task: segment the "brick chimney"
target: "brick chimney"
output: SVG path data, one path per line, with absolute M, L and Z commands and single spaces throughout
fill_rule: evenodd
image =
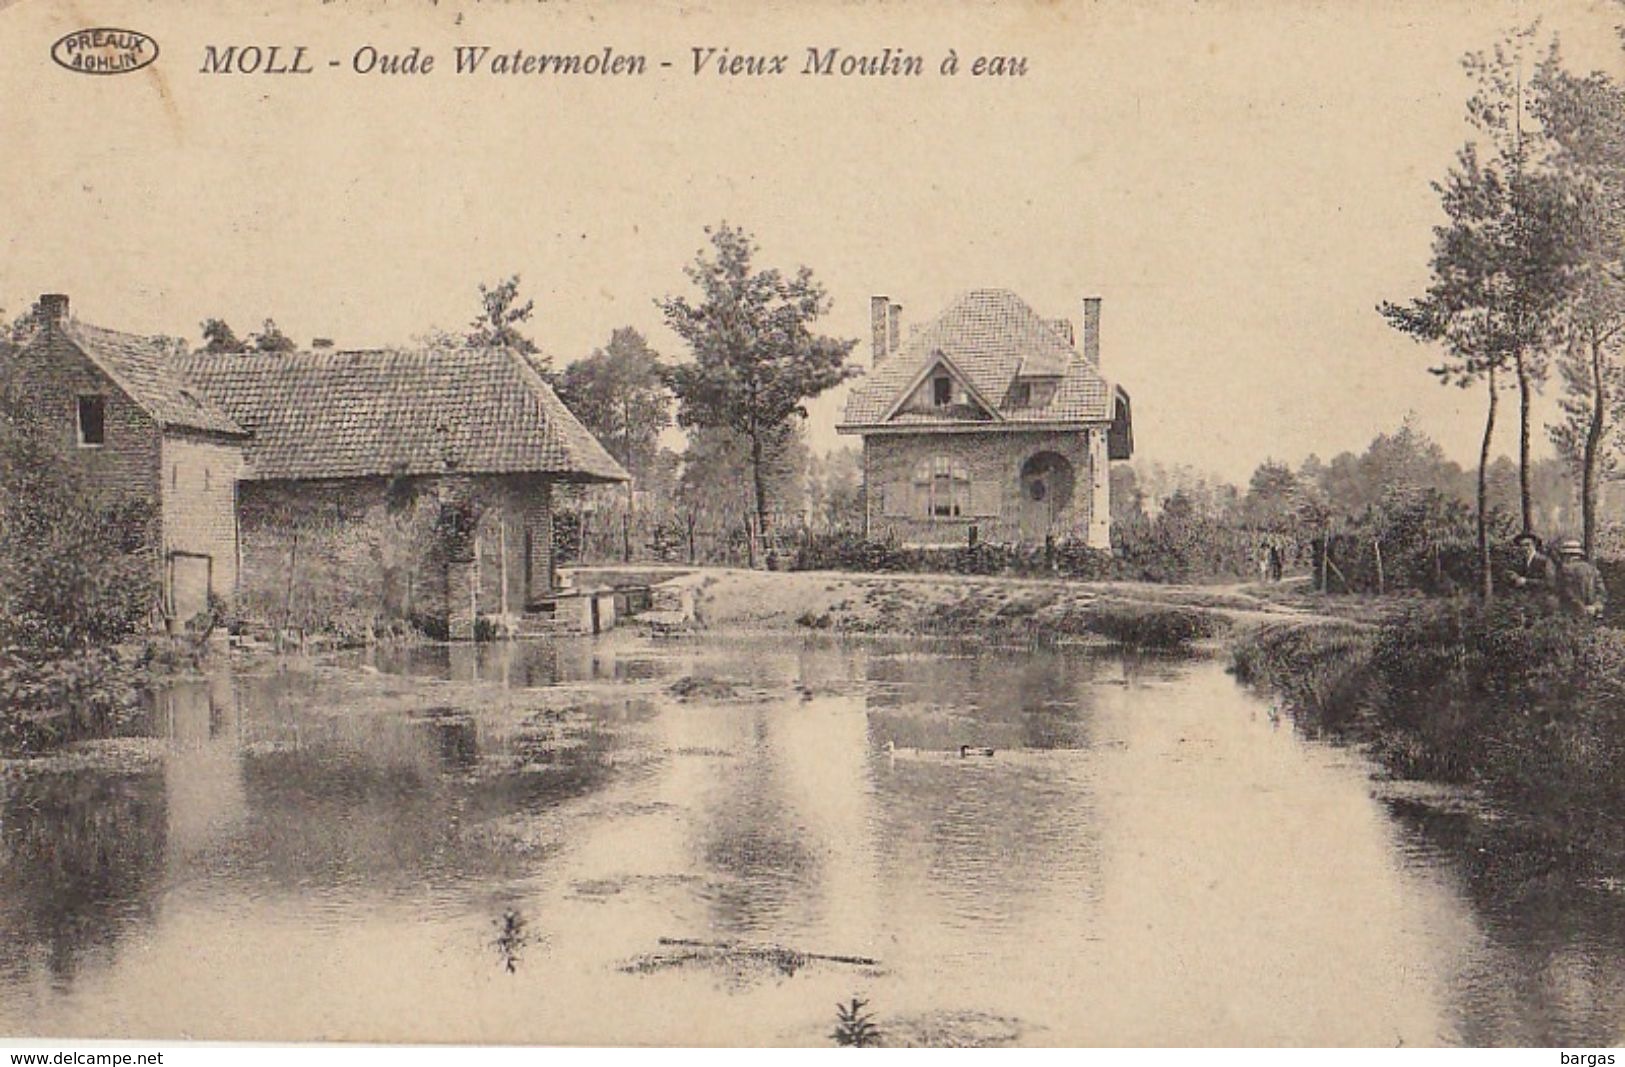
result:
M 890 351 L 889 339 L 892 335 L 892 325 L 891 303 L 888 296 L 875 295 L 871 297 L 871 322 L 872 366 L 878 366 Z
M 1098 366 L 1100 358 L 1100 335 L 1101 297 L 1092 296 L 1083 298 L 1082 354 L 1093 364 Z
M 895 303 L 890 303 L 888 311 L 888 354 L 895 354 L 900 348 L 901 339 L 900 334 L 900 318 L 902 310 L 902 305 Z
M 40 294 L 37 305 L 40 322 L 52 326 L 60 326 L 68 321 L 69 311 L 69 298 L 67 294 L 51 293 Z

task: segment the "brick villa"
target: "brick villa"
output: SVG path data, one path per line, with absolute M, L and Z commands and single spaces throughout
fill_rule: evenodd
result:
M 923 547 L 961 545 L 975 539 L 1008 543 L 1041 543 L 1051 538 L 1077 537 L 1096 548 L 1110 549 L 1109 461 L 1129 459 L 1133 448 L 1129 395 L 1103 377 L 1100 360 L 1100 299 L 1084 299 L 1080 346 L 1069 319 L 1044 319 L 1011 291 L 987 288 L 962 294 L 935 319 L 904 340 L 900 336 L 900 306 L 879 295 L 871 303 L 873 369 L 852 388 L 838 432 L 862 435 L 867 537 Z
M 362 615 L 415 617 L 456 637 L 472 637 L 478 616 L 518 614 L 553 591 L 551 492 L 553 484 L 619 482 L 629 477 L 522 356 L 502 350 L 316 351 L 284 353 L 170 353 L 157 341 L 71 320 L 65 295 L 40 297 L 40 327 L 15 356 L 14 386 L 60 428 L 63 447 L 95 486 L 154 500 L 159 518 L 151 546 L 165 620 L 175 626 L 205 609 L 210 595 L 241 598 L 270 618 L 289 618 L 313 596 Z M 296 597 L 295 575 L 308 575 Z

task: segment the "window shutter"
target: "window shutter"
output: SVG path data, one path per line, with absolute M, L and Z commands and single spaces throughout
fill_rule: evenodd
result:
M 1002 502 L 1002 487 L 997 481 L 975 481 L 971 483 L 970 504 L 970 515 L 977 517 L 1000 517 Z

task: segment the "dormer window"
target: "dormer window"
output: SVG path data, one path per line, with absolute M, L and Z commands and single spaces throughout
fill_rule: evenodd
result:
M 103 397 L 98 395 L 85 395 L 77 398 L 77 440 L 80 447 L 101 447 L 105 442 L 105 402 Z
M 952 401 L 953 384 L 951 378 L 945 374 L 933 378 L 933 403 L 938 407 L 945 407 L 951 405 Z
M 1011 385 L 1010 398 L 1012 407 L 1024 408 L 1030 406 L 1032 401 L 1032 387 L 1029 382 L 1019 381 Z

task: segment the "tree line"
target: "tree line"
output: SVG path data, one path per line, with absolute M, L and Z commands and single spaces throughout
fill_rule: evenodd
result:
M 1445 176 L 1433 184 L 1446 219 L 1434 231 L 1427 291 L 1409 300 L 1383 302 L 1378 310 L 1394 328 L 1444 354 L 1429 370 L 1445 385 L 1484 389 L 1485 415 L 1474 502 L 1480 593 L 1492 596 L 1490 454 L 1504 388 L 1515 391 L 1518 404 L 1518 522 L 1521 530 L 1537 531 L 1534 501 L 1537 466 L 1530 460 L 1533 396 L 1555 374 L 1562 391 L 1560 420 L 1546 430 L 1580 484 L 1581 533 L 1588 555 L 1597 552 L 1602 488 L 1618 462 L 1625 395 L 1625 361 L 1620 360 L 1625 321 L 1625 90 L 1605 72 L 1578 74 L 1566 68 L 1556 36 L 1543 40 L 1538 22 L 1509 33 L 1491 48 L 1466 55 L 1463 64 L 1473 86 L 1465 108 L 1470 133 Z
M 620 520 L 629 557 L 631 514 L 640 511 L 666 541 L 687 535 L 691 552 L 697 530 L 736 532 L 754 566 L 773 527 L 787 516 L 814 516 L 835 526 L 860 520 L 856 452 L 844 449 L 826 460 L 812 456 L 805 443 L 805 402 L 859 372 L 846 361 L 857 341 L 820 334 L 814 326 L 831 309 L 828 294 L 807 266 L 790 272 L 758 265 L 759 246 L 748 232 L 725 222 L 706 229 L 706 244 L 683 270 L 693 292 L 668 294 L 655 301 L 668 327 L 688 346 L 688 360 L 667 360 L 632 326 L 614 329 L 605 345 L 559 369 L 529 334 L 536 312 L 534 300 L 522 298 L 519 274 L 479 288 L 479 310 L 464 332 L 435 331 L 416 339 L 428 348 L 501 347 L 525 357 L 634 478 L 619 495 L 575 489 L 561 494 L 561 503 L 579 515 L 608 512 Z M 279 353 L 297 349 L 271 318 L 245 341 L 221 318 L 201 322 L 205 351 L 228 353 Z M 663 434 L 675 423 L 686 431 L 687 445 L 680 454 L 660 446 Z

